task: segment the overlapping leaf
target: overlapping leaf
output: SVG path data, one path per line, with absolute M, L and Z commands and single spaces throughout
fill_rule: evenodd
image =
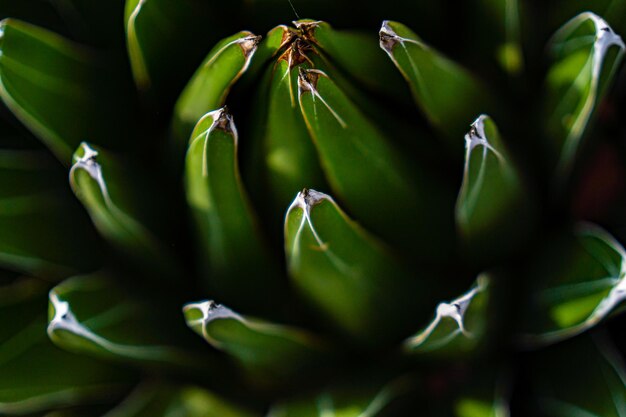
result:
M 84 205 L 100 233 L 114 245 L 130 256 L 135 262 L 163 276 L 174 276 L 177 272 L 177 261 L 156 235 L 151 225 L 161 224 L 160 220 L 150 222 L 151 204 L 157 204 L 158 199 L 155 195 L 154 186 L 149 180 L 142 179 L 140 170 L 134 170 L 129 168 L 109 154 L 86 143 L 82 143 L 74 155 L 74 162 L 70 171 L 70 183 L 74 192 Z
M 459 149 L 456 145 L 458 138 L 464 134 L 467 124 L 478 114 L 489 111 L 490 96 L 486 89 L 465 70 L 427 45 L 413 32 L 401 23 L 384 21 L 380 33 L 380 45 L 387 53 L 409 84 L 416 101 L 433 125 L 437 128 L 449 139 L 452 149 Z
M 595 326 L 615 311 L 626 297 L 626 253 L 621 245 L 605 231 L 593 225 L 580 225 L 573 238 L 567 238 L 556 242 L 543 254 L 530 271 L 532 289 L 525 312 L 525 319 L 521 330 L 523 343 L 532 346 L 550 343 L 571 337 Z
M 309 332 L 292 327 L 275 324 L 249 317 L 242 316 L 224 306 L 211 301 L 186 304 L 184 311 L 188 326 L 201 336 L 214 347 L 231 355 L 248 372 L 252 375 L 256 383 L 265 384 L 273 384 L 277 381 L 285 381 L 303 371 L 312 369 L 329 358 L 328 347 L 325 343 Z
M 0 319 L 3 324 L 0 328 L 0 414 L 5 415 L 22 415 L 82 404 L 111 401 L 123 394 L 135 378 L 131 372 L 122 370 L 114 366 L 98 363 L 88 358 L 76 357 L 57 348 L 49 341 L 45 332 L 46 319 L 45 310 L 41 308 L 45 303 L 45 286 L 28 278 L 23 278 L 13 283 L 0 287 Z
M 626 409 L 626 372 L 621 359 L 608 341 L 601 338 L 593 338 L 586 336 L 552 347 L 544 353 L 539 353 L 530 371 L 533 396 L 531 406 L 533 416 L 550 417 L 592 416 L 603 417 L 622 417 Z
M 84 215 L 65 188 L 65 175 L 54 160 L 40 151 L 18 150 L 0 150 L 0 264 L 6 268 L 45 278 L 58 279 L 68 274 L 87 271 L 97 266 L 98 260 L 98 240 Z
M 208 257 L 206 264 L 207 284 L 216 296 L 238 308 L 269 311 L 273 300 L 279 298 L 280 281 L 277 267 L 273 262 L 260 235 L 260 231 L 241 181 L 237 158 L 238 134 L 232 117 L 225 108 L 208 113 L 200 120 L 193 133 L 186 159 L 186 183 L 187 199 L 194 212 L 199 231 L 201 246 Z M 248 296 L 241 293 L 244 287 Z

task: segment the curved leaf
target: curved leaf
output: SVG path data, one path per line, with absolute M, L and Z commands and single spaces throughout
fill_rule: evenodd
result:
M 616 310 L 626 297 L 626 253 L 621 245 L 605 231 L 593 225 L 581 225 L 576 232 L 575 237 L 552 245 L 552 249 L 543 255 L 539 262 L 530 272 L 532 279 L 532 290 L 529 303 L 526 307 L 521 333 L 521 341 L 528 346 L 541 345 L 572 337 L 593 327 Z
M 253 417 L 255 414 L 227 402 L 213 393 L 198 387 L 190 386 L 183 386 L 154 382 L 143 382 L 123 402 L 102 417 L 143 417 L 166 416 L 203 417 Z
M 472 125 L 470 132 L 465 135 L 466 149 L 465 165 L 463 181 L 456 205 L 456 220 L 468 249 L 475 256 L 485 257 L 485 252 L 499 252 L 509 249 L 529 229 L 528 194 L 522 184 L 521 179 L 499 135 L 497 128 L 491 118 L 482 114 Z M 512 216 L 516 216 L 516 222 L 511 221 Z
M 74 155 L 74 162 L 70 171 L 70 183 L 74 192 L 88 211 L 96 228 L 106 239 L 141 265 L 164 276 L 175 276 L 177 272 L 177 261 L 147 225 L 147 217 L 153 209 L 150 205 L 156 202 L 151 193 L 150 184 L 142 181 L 142 177 L 135 171 L 129 169 L 107 153 L 86 143 L 82 143 Z
M 343 332 L 367 344 L 374 344 L 397 336 L 407 330 L 407 325 L 415 320 L 415 312 L 423 309 L 426 305 L 420 305 L 426 293 L 425 288 L 433 283 L 426 277 L 411 277 L 386 251 L 384 247 L 344 213 L 329 196 L 314 190 L 303 190 L 296 198 L 287 212 L 285 223 L 285 241 L 289 272 L 294 284 L 302 297 L 323 317 Z M 432 295 L 432 287 L 428 292 Z
M 195 125 L 202 116 L 225 105 L 226 97 L 230 89 L 247 69 L 262 38 L 246 31 L 242 31 L 219 42 L 209 53 L 201 65 L 190 80 L 178 99 L 174 111 L 173 129 L 175 137 L 177 143 L 187 143 L 190 135 Z
M 233 119 L 225 107 L 204 115 L 194 130 L 186 159 L 186 185 L 187 199 L 194 212 L 199 231 L 203 252 L 207 254 L 207 284 L 216 295 L 238 308 L 267 310 L 273 298 L 279 297 L 280 282 L 278 270 L 264 244 L 240 177 L 237 158 L 238 136 Z M 246 287 L 246 294 L 241 292 Z
M 7 297 L 0 297 L 0 320 L 3 324 L 0 328 L 0 415 L 21 415 L 81 404 L 107 401 L 116 399 L 134 382 L 135 376 L 131 373 L 110 365 L 97 362 L 87 358 L 77 357 L 60 350 L 49 341 L 45 332 L 46 319 L 45 308 L 45 289 L 40 285 L 24 285 L 26 281 L 22 280 L 18 283 L 0 288 L 0 293 Z
M 457 141 L 465 132 L 467 124 L 478 114 L 488 111 L 491 99 L 483 86 L 461 67 L 444 57 L 425 43 L 413 32 L 405 26 L 397 22 L 385 21 L 380 30 L 380 46 L 388 55 L 409 84 L 415 100 L 432 124 L 448 138 L 452 149 L 458 149 Z
M 65 175 L 54 160 L 41 152 L 32 151 L 0 150 L 0 264 L 6 268 L 45 278 L 57 279 L 70 274 L 93 269 L 98 265 L 99 242 L 88 220 L 66 188 Z M 72 231 L 72 235 L 68 237 L 68 231 Z
M 87 137 L 98 144 L 111 144 L 111 141 L 122 136 L 118 130 L 113 135 L 107 123 L 101 123 L 104 117 L 112 117 L 112 111 L 122 114 L 123 105 L 109 106 L 108 99 L 116 89 L 110 86 L 110 74 L 101 66 L 90 52 L 51 32 L 16 20 L 6 19 L 0 22 L 0 96 L 4 102 L 19 119 L 54 152 L 63 163 L 70 164 L 73 150 Z
M 439 244 L 449 238 L 452 231 L 446 228 L 448 221 L 441 209 L 445 207 L 445 191 L 429 173 L 421 167 L 411 166 L 401 153 L 392 147 L 390 140 L 381 134 L 326 74 L 319 70 L 300 69 L 298 97 L 300 108 L 319 154 L 323 170 L 333 191 L 350 210 L 358 220 L 377 234 L 400 246 L 419 246 L 416 237 L 428 241 L 428 245 L 421 244 L 422 256 L 428 250 L 436 253 Z M 439 212 L 433 214 L 432 207 L 438 207 Z M 389 218 L 395 218 L 394 222 L 389 222 Z
M 176 367 L 190 369 L 198 369 L 207 365 L 207 358 L 202 358 L 180 344 L 180 337 L 176 337 L 176 329 L 168 325 L 167 315 L 163 311 L 155 312 L 153 308 L 119 288 L 110 278 L 103 274 L 96 274 L 88 276 L 73 277 L 54 287 L 49 294 L 49 323 L 47 329 L 50 339 L 57 345 L 70 351 L 87 354 L 91 356 L 160 367 Z M 182 327 L 178 334 L 184 335 Z
M 228 308 L 212 301 L 187 304 L 183 309 L 188 326 L 201 336 L 214 347 L 225 352 L 237 360 L 240 365 L 253 376 L 255 383 L 274 383 L 276 379 L 287 380 L 297 375 L 305 369 L 313 369 L 328 358 L 327 345 L 311 334 L 302 330 L 282 325 L 275 324 L 239 315 Z
M 561 178 L 569 173 L 580 148 L 582 138 L 593 117 L 595 110 L 623 57 L 625 46 L 622 40 L 601 17 L 587 11 L 577 16 L 564 25 L 554 36 L 551 46 L 555 59 L 548 73 L 546 80 L 547 110 L 546 129 L 557 155 L 557 175 Z

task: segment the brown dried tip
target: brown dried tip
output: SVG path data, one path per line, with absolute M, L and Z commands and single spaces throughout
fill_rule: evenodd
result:
M 400 43 L 400 39 L 393 29 L 389 26 L 389 21 L 384 21 L 381 28 L 379 32 L 380 47 L 386 51 L 391 53 L 396 44 Z
M 310 58 L 307 55 L 307 53 L 315 51 L 309 42 L 297 36 L 291 43 L 285 52 L 279 57 L 278 61 L 285 60 L 289 65 L 290 70 L 299 65 L 307 61 L 312 67 L 314 65 Z
M 308 21 L 304 22 L 300 21 L 294 21 L 293 24 L 300 32 L 300 36 L 308 41 L 315 42 L 315 30 L 319 25 L 322 21 Z
M 300 67 L 299 72 L 298 81 L 299 87 L 299 91 L 302 93 L 316 91 L 317 89 L 317 84 L 320 76 L 326 76 L 322 71 L 313 69 L 309 69 L 309 70 Z
M 261 40 L 263 36 L 257 36 L 253 35 L 241 39 L 239 44 L 243 52 L 245 58 L 247 58 L 255 51 Z
M 221 109 L 220 109 L 214 122 L 214 128 L 221 130 L 227 133 L 232 133 L 235 131 L 234 122 L 232 115 L 231 115 L 227 106 L 225 106 Z

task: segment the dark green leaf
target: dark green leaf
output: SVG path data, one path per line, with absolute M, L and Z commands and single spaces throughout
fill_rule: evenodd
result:
M 540 354 L 529 371 L 531 377 L 530 384 L 533 394 L 533 416 L 548 417 L 623 417 L 626 407 L 626 375 L 621 358 L 608 341 L 600 338 L 582 337 L 555 346 Z
M 6 19 L 0 23 L 0 96 L 4 102 L 19 119 L 52 150 L 64 164 L 71 163 L 72 152 L 86 137 L 98 144 L 108 144 L 123 136 L 117 131 L 112 135 L 108 123 L 101 122 L 113 114 L 108 99 L 116 88 L 110 88 L 111 74 L 100 65 L 92 53 L 57 35 L 40 28 L 13 19 Z M 124 107 L 122 103 L 115 106 L 118 110 Z
M 104 415 L 103 417 L 145 417 L 168 416 L 193 417 L 254 417 L 255 414 L 227 402 L 213 393 L 198 387 L 190 386 L 180 386 L 155 382 L 144 382 L 135 389 L 127 399 L 118 406 Z
M 150 183 L 144 182 L 138 171 L 133 171 L 108 153 L 83 142 L 74 155 L 74 162 L 70 171 L 70 183 L 75 194 L 81 201 L 89 213 L 95 226 L 101 234 L 115 246 L 130 256 L 137 263 L 163 275 L 174 276 L 177 272 L 177 261 L 155 234 L 147 225 L 147 217 L 152 211 L 158 200 L 153 194 Z
M 456 220 L 469 252 L 475 257 L 485 257 L 488 252 L 500 252 L 513 249 L 513 245 L 529 228 L 529 197 L 521 182 L 521 178 L 506 149 L 495 124 L 487 115 L 481 115 L 472 125 L 469 133 L 465 135 L 466 147 L 465 167 L 462 186 L 458 198 L 456 208 Z M 516 221 L 510 221 L 515 216 Z
M 91 275 L 71 278 L 53 288 L 49 295 L 49 314 L 48 335 L 55 344 L 67 350 L 97 357 L 160 367 L 180 367 L 190 369 L 199 369 L 208 366 L 207 358 L 202 357 L 177 343 L 176 330 L 168 326 L 167 314 L 163 311 L 155 311 L 153 306 L 148 305 L 139 298 L 125 292 L 109 277 L 101 273 Z M 181 326 L 177 333 L 184 334 Z
M 30 151 L 0 150 L 0 223 L 0 265 L 10 269 L 40 277 L 57 279 L 73 273 L 90 270 L 97 266 L 99 246 L 97 238 L 87 219 L 66 188 L 66 177 L 55 161 L 42 152 Z
M 219 42 L 209 53 L 181 94 L 175 106 L 173 126 L 176 143 L 187 143 L 194 127 L 200 118 L 204 115 L 223 106 L 230 89 L 234 84 L 247 69 L 261 39 L 250 32 L 242 31 Z

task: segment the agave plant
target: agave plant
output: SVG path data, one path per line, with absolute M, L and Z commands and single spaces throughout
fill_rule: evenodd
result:
M 236 28 L 237 24 L 263 28 L 286 9 L 266 1 L 214 6 L 200 1 L 138 0 L 99 5 L 76 0 L 49 4 L 0 6 L 4 19 L 0 24 L 0 96 L 4 104 L 0 157 L 0 415 L 289 417 L 318 416 L 622 416 L 626 409 L 623 320 L 617 316 L 626 297 L 626 251 L 623 246 L 623 124 L 619 119 L 625 85 L 619 66 L 626 48 L 618 33 L 598 13 L 567 9 L 558 4 L 539 10 L 517 1 L 472 1 L 470 18 L 458 23 L 481 26 L 477 36 L 467 34 L 472 53 L 465 53 L 448 35 L 455 30 L 437 24 L 443 6 L 398 2 L 398 23 L 363 5 L 365 19 L 349 28 L 352 4 L 295 5 L 340 25 L 305 18 L 275 27 L 262 36 Z M 618 26 L 625 1 L 583 3 Z M 378 29 L 368 26 L 370 17 L 383 22 Z M 424 27 L 423 39 L 412 30 Z

